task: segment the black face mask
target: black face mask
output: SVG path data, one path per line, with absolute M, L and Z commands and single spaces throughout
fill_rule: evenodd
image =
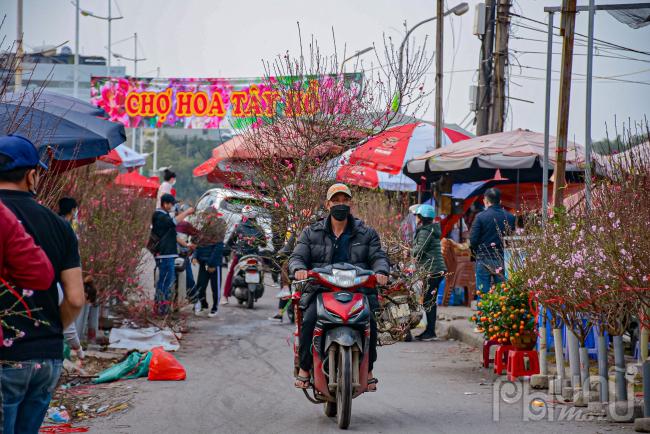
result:
M 335 205 L 330 208 L 330 214 L 335 220 L 339 221 L 343 221 L 347 219 L 350 213 L 350 206 L 342 204 L 338 204 L 340 205 Z

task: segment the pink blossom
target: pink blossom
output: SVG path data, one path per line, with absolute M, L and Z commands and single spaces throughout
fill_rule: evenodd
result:
M 23 289 L 22 293 L 23 297 L 31 297 L 33 294 L 33 290 L 27 289 Z
M 13 339 L 4 339 L 3 342 L 3 346 L 6 347 L 11 347 L 13 343 Z

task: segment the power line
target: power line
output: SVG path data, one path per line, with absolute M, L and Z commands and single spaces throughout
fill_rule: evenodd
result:
M 621 79 L 617 77 L 635 74 L 650 71 L 650 68 L 645 70 L 637 71 L 633 73 L 611 76 L 601 76 L 593 75 L 593 79 L 604 80 L 610 80 L 618 82 L 636 84 L 650 85 L 650 82 L 646 82 Z M 519 65 L 520 68 L 542 71 L 546 71 L 546 69 L 542 68 L 525 65 Z M 586 74 L 583 74 L 574 72 L 572 75 L 583 77 L 586 77 Z M 561 71 L 553 70 L 551 71 L 555 73 L 559 73 Z
M 601 84 L 638 84 L 650 86 L 650 82 L 642 82 L 626 80 L 604 79 L 596 79 L 594 78 L 593 82 Z M 547 79 L 544 77 L 539 77 L 531 76 L 516 74 L 512 74 L 511 77 L 519 79 L 519 78 L 537 81 L 544 81 Z M 575 83 L 582 83 L 586 82 L 586 79 L 573 79 L 572 82 Z M 553 78 L 552 81 L 555 82 L 559 81 L 559 78 Z
M 593 38 L 594 42 L 599 42 L 616 48 L 636 53 L 650 56 L 650 52 L 648 52 L 624 46 L 614 43 L 597 38 Z M 510 15 L 542 25 L 547 27 L 547 23 L 514 13 L 510 13 Z M 587 39 L 589 36 L 576 32 L 574 32 L 575 35 Z M 560 28 L 554 25 L 553 28 L 560 30 Z M 529 28 L 529 29 L 539 31 L 540 29 Z M 547 31 L 542 30 L 543 34 Z
M 640 62 L 645 63 L 650 63 L 650 60 L 632 58 L 624 56 L 620 56 L 603 54 L 594 53 L 593 56 L 596 57 L 612 59 L 623 60 L 627 60 Z M 541 54 L 545 55 L 548 53 L 544 51 L 523 51 L 512 49 L 513 52 L 520 54 Z M 573 53 L 574 56 L 587 56 L 587 53 Z M 561 52 L 554 52 L 553 55 L 561 55 Z

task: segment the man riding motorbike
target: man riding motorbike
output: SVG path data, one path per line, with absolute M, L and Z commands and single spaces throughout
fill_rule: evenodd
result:
M 234 252 L 233 257 L 224 286 L 223 294 L 224 298 L 221 304 L 228 304 L 228 299 L 231 294 L 234 271 L 241 257 L 252 254 L 258 254 L 259 248 L 266 245 L 266 236 L 263 229 L 257 224 L 257 212 L 252 206 L 247 205 L 242 208 L 242 221 L 238 223 L 235 230 L 226 244 L 228 250 L 232 249 Z
M 352 193 L 345 184 L 334 184 L 328 189 L 326 197 L 326 206 L 330 216 L 311 225 L 302 231 L 289 260 L 289 272 L 298 280 L 306 280 L 308 270 L 337 263 L 347 263 L 376 272 L 379 285 L 384 285 L 388 282 L 389 264 L 386 253 L 382 250 L 379 236 L 376 231 L 351 215 Z M 310 386 L 310 370 L 312 366 L 311 343 L 317 318 L 317 312 L 314 294 L 319 289 L 308 285 L 306 290 L 302 295 L 300 305 L 303 310 L 303 319 L 299 342 L 299 372 L 296 378 L 295 387 L 305 389 Z M 371 314 L 370 356 L 368 390 L 375 391 L 377 382 L 372 373 L 373 364 L 376 359 L 377 326 L 374 318 Z M 368 294 L 368 301 L 373 312 L 378 308 L 376 289 L 373 294 Z

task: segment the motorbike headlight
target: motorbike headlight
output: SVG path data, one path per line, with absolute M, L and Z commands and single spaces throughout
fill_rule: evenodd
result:
M 327 280 L 334 285 L 343 288 L 347 288 L 351 287 L 355 285 L 356 277 L 356 270 L 338 270 L 334 269 L 332 275 L 328 276 Z

